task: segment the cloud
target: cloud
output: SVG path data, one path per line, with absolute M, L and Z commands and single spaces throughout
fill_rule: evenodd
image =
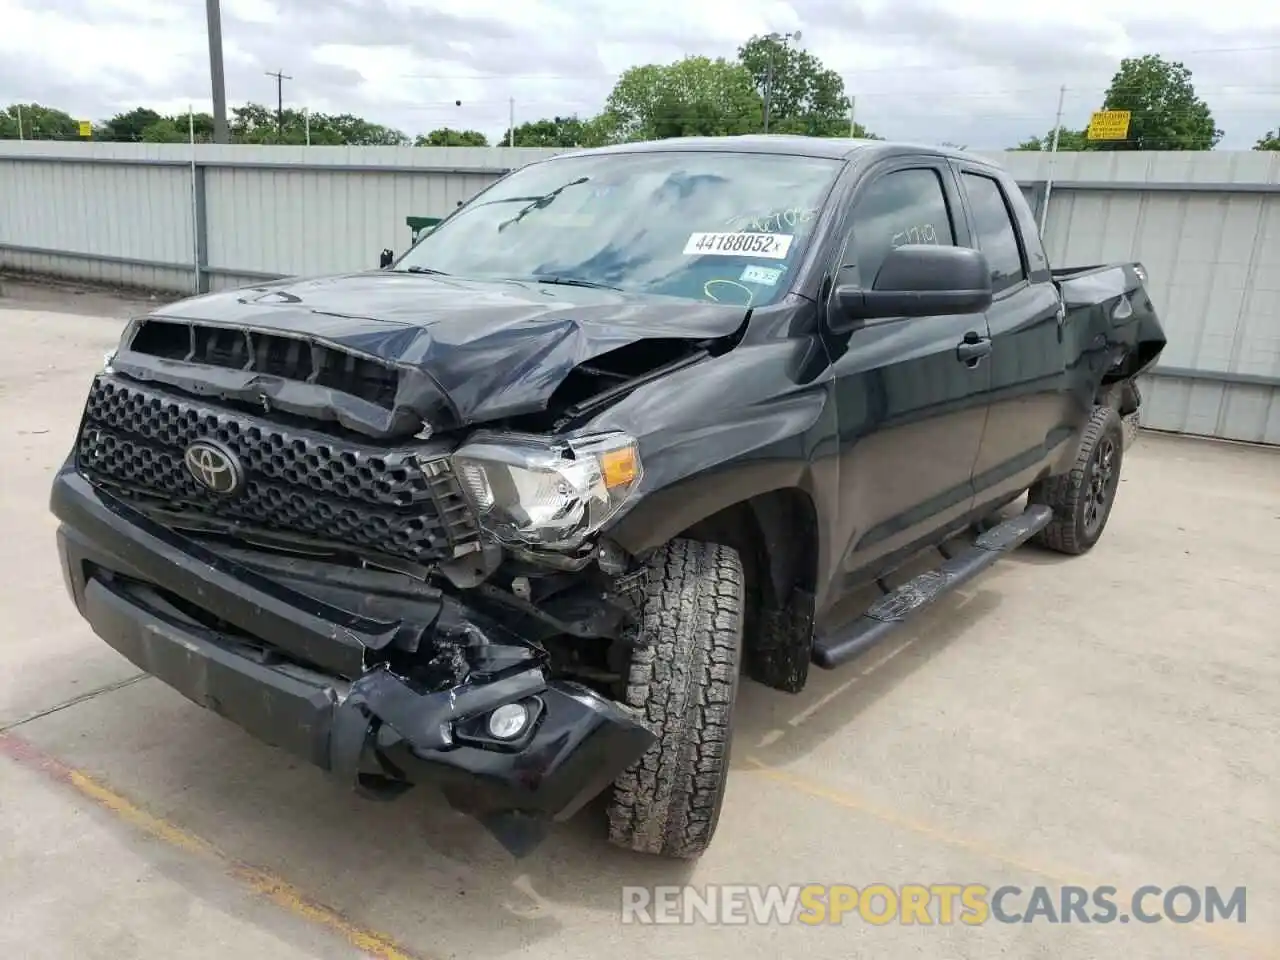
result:
M 1258 4 L 1210 7 L 1188 0 L 1047 0 L 1039 4 L 998 0 L 789 0 L 650 0 L 641 4 L 594 0 L 221 0 L 228 103 L 275 102 L 275 82 L 265 71 L 283 70 L 286 104 L 357 114 L 416 134 L 443 125 L 479 128 L 493 137 L 504 131 L 513 104 L 517 122 L 558 114 L 596 112 L 621 71 L 637 63 L 669 61 L 687 54 L 730 57 L 752 33 L 802 31 L 802 44 L 845 78 L 859 121 L 886 137 L 999 149 L 1052 127 L 1060 87 L 1066 85 L 1065 122 L 1079 127 L 1098 105 L 1121 56 L 1158 52 L 1185 62 L 1227 136 L 1222 146 L 1244 149 L 1277 120 L 1273 106 L 1280 91 L 1280 7 Z M 136 105 L 209 109 L 205 3 L 192 0 L 0 0 L 0 103 L 33 100 L 62 107 L 79 117 L 101 119 Z

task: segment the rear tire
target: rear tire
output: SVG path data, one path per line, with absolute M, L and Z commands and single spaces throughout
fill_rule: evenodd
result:
M 729 742 L 742 653 L 744 586 L 742 562 L 735 550 L 721 545 L 676 539 L 659 550 L 649 562 L 648 580 L 634 651 L 630 662 L 625 702 L 643 713 L 659 739 L 642 758 L 617 779 L 608 809 L 610 842 L 626 849 L 675 858 L 696 858 L 708 848 L 719 820 L 729 768 Z
M 1094 408 L 1085 430 L 1076 460 L 1069 472 L 1048 478 L 1035 485 L 1030 491 L 1029 502 L 1051 506 L 1055 518 L 1036 536 L 1035 541 L 1046 548 L 1069 555 L 1079 555 L 1087 552 L 1098 542 L 1106 526 L 1119 485 L 1125 442 L 1124 425 L 1118 413 L 1108 405 Z

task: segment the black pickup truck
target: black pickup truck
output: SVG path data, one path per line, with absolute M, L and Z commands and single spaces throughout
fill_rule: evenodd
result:
M 693 858 L 711 842 L 724 794 L 738 678 L 798 693 L 811 664 L 832 669 L 867 649 L 914 612 L 1026 541 L 1078 555 L 1098 542 L 1114 501 L 1141 375 L 1166 345 L 1137 263 L 1052 271 L 1021 189 L 995 164 L 962 152 L 881 142 L 748 136 L 641 143 L 562 155 L 521 168 L 486 188 L 383 268 L 317 279 L 289 279 L 187 299 L 133 320 L 91 386 L 74 447 L 50 495 L 69 594 L 97 634 L 139 667 L 266 741 L 307 759 L 377 798 L 430 782 L 518 853 L 606 790 L 611 841 L 638 851 Z M 935 567 L 851 612 L 849 599 L 933 551 Z

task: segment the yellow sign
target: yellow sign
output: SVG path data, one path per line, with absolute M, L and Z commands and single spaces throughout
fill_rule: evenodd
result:
M 90 137 L 92 134 L 92 125 L 91 121 L 83 120 L 78 123 L 80 137 Z
M 1092 114 L 1086 137 L 1090 140 L 1123 140 L 1127 138 L 1131 115 L 1130 111 L 1112 110 L 1108 111 L 1097 111 Z

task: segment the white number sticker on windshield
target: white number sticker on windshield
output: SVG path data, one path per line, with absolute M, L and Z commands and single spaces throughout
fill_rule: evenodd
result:
M 684 255 L 710 255 L 763 257 L 773 259 L 786 259 L 794 236 L 788 234 L 732 232 L 704 232 L 691 235 L 683 251 Z

